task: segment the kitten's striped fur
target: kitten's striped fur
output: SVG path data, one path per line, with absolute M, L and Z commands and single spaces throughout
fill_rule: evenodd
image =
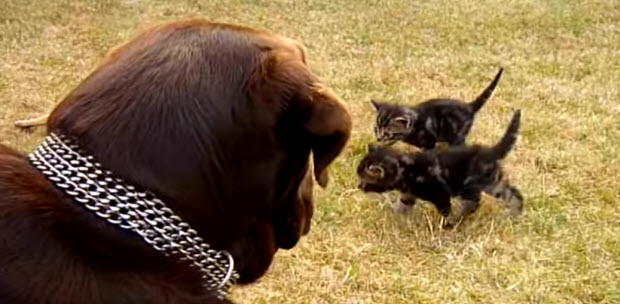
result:
M 400 206 L 397 205 L 396 210 L 405 211 L 415 204 L 416 198 L 432 202 L 437 208 L 448 223 L 452 223 L 474 212 L 478 206 L 483 191 L 505 202 L 513 214 L 520 214 L 523 206 L 523 197 L 517 188 L 509 184 L 503 177 L 500 161 L 505 158 L 512 149 L 517 139 L 521 113 L 518 109 L 512 117 L 510 124 L 501 140 L 495 146 L 452 146 L 442 151 L 436 150 L 428 150 L 417 153 L 407 153 L 385 146 L 370 145 L 368 153 L 360 163 L 357 170 L 359 181 L 359 188 L 367 192 L 385 192 L 395 190 L 401 192 Z M 458 197 L 462 203 L 462 209 L 451 217 L 450 197 Z
M 475 100 L 469 103 L 454 99 L 430 99 L 415 106 L 409 107 L 391 103 L 380 102 L 373 100 L 371 102 L 376 112 L 376 118 L 373 131 L 378 141 L 391 144 L 397 141 L 403 141 L 423 149 L 433 149 L 438 142 L 445 142 L 449 145 L 462 145 L 471 128 L 476 114 L 491 96 L 497 85 L 503 72 L 501 67 L 493 80 Z

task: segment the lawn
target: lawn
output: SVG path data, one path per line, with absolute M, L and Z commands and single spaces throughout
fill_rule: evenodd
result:
M 239 23 L 269 30 L 300 40 L 307 46 L 309 65 L 345 102 L 354 119 L 354 130 L 349 144 L 332 169 L 332 182 L 327 190 L 317 189 L 317 208 L 311 233 L 292 250 L 279 252 L 268 274 L 253 286 L 233 289 L 233 298 L 242 303 L 620 303 L 620 2 L 616 0 L 577 1 L 573 0 L 349 1 L 323 0 L 286 1 L 112 0 L 75 1 L 63 0 L 1 0 L 0 11 L 0 142 L 29 152 L 45 133 L 42 128 L 29 133 L 12 128 L 13 120 L 33 117 L 48 111 L 92 70 L 109 48 L 128 39 L 147 26 L 186 17 L 200 16 L 218 21 Z M 453 231 L 438 230 L 439 214 L 428 204 L 420 204 L 408 215 L 393 214 L 386 198 L 356 192 L 355 168 L 372 138 L 371 125 L 373 114 L 370 98 L 413 104 L 432 97 L 455 97 L 471 100 L 488 83 L 500 66 L 506 69 L 493 97 L 479 113 L 468 142 L 492 144 L 500 138 L 514 109 L 523 109 L 521 137 L 506 162 L 510 180 L 520 188 L 526 199 L 522 217 L 509 218 L 498 203 L 486 197 L 477 213 Z

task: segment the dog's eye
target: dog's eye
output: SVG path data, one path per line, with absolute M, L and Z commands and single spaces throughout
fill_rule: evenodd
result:
M 369 176 L 376 178 L 383 178 L 385 174 L 385 173 L 384 169 L 380 166 L 376 165 L 370 165 L 370 166 L 366 168 L 366 171 Z

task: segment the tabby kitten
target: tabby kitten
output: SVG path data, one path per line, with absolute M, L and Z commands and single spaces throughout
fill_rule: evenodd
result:
M 521 214 L 523 198 L 519 190 L 503 180 L 500 161 L 506 157 L 516 143 L 521 113 L 518 109 L 514 114 L 507 130 L 499 143 L 491 147 L 477 145 L 449 147 L 443 151 L 429 150 L 416 153 L 407 153 L 385 146 L 369 145 L 369 151 L 357 168 L 360 189 L 366 192 L 376 192 L 381 193 L 397 189 L 401 195 L 397 208 L 403 211 L 412 207 L 418 198 L 428 201 L 434 204 L 442 216 L 442 220 L 449 224 L 474 212 L 477 208 L 483 191 L 503 200 L 514 214 Z M 458 197 L 462 203 L 462 208 L 456 217 L 449 218 L 451 211 L 450 197 Z
M 455 99 L 430 99 L 412 107 L 370 100 L 376 112 L 376 119 L 373 131 L 378 141 L 392 144 L 398 141 L 402 141 L 423 149 L 433 149 L 437 142 L 444 142 L 451 146 L 463 144 L 470 130 L 476 114 L 492 94 L 503 72 L 501 67 L 494 79 L 473 102 L 468 103 Z

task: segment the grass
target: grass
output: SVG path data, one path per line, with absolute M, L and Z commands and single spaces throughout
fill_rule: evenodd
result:
M 620 47 L 620 2 L 613 0 L 570 0 L 352 1 L 320 0 L 290 1 L 104 0 L 82 1 L 54 0 L 3 0 L 0 17 L 0 142 L 29 152 L 44 134 L 42 129 L 28 135 L 11 127 L 14 120 L 34 116 L 50 109 L 89 73 L 108 48 L 129 38 L 147 26 L 192 15 L 264 28 L 300 40 L 307 46 L 310 67 L 342 97 L 354 118 L 354 130 L 350 143 L 332 169 L 332 185 L 326 190 L 317 189 L 317 209 L 310 235 L 291 251 L 279 252 L 269 272 L 258 284 L 233 290 L 233 298 L 242 303 L 620 303 Z M 492 144 L 501 136 L 514 108 L 523 109 L 521 138 L 507 162 L 511 179 L 527 197 L 523 217 L 509 219 L 492 199 L 485 199 L 479 211 L 456 231 L 437 230 L 438 216 L 430 205 L 421 204 L 405 217 L 393 214 L 382 197 L 364 195 L 356 191 L 355 167 L 372 138 L 370 98 L 415 103 L 429 97 L 450 96 L 470 100 L 488 83 L 500 65 L 507 69 L 494 95 L 478 116 L 469 141 Z

